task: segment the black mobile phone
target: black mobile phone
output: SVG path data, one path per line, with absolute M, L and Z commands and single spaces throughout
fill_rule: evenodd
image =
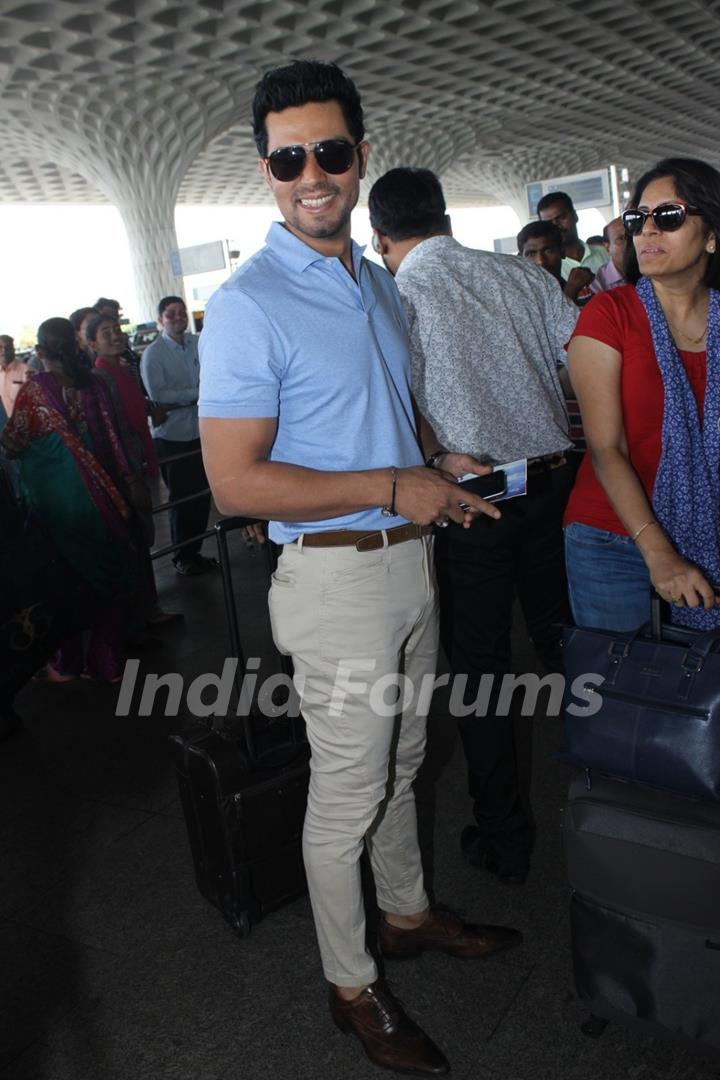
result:
M 507 478 L 504 470 L 499 469 L 485 475 L 478 475 L 468 474 L 459 480 L 459 486 L 485 499 L 497 498 L 505 494 L 507 489 Z

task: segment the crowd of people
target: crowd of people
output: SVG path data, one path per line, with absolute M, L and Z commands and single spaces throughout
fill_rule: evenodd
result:
M 263 177 L 281 213 L 262 248 L 211 297 L 200 339 L 188 334 L 184 300 L 165 296 L 158 308 L 160 335 L 138 365 L 129 355 L 116 311 L 96 306 L 42 324 L 36 351 L 44 369 L 25 383 L 5 339 L 0 392 L 8 416 L 0 447 L 19 464 L 22 495 L 53 532 L 64 555 L 106 597 L 84 660 L 77 642 L 66 642 L 47 670 L 57 681 L 86 672 L 111 681 L 119 676 L 121 607 L 141 579 L 150 602 L 147 551 L 151 531 L 143 479 L 157 470 L 155 449 L 173 502 L 207 487 L 200 448 L 218 509 L 269 521 L 269 536 L 282 548 L 269 599 L 273 636 L 304 683 L 303 708 L 313 759 L 303 842 L 308 882 L 332 1016 L 381 1067 L 433 1077 L 448 1072 L 446 1057 L 393 997 L 366 942 L 359 855 L 368 848 L 381 912 L 379 950 L 389 960 L 431 950 L 481 958 L 522 940 L 513 928 L 473 924 L 431 905 L 424 890 L 412 787 L 425 747 L 425 717 L 412 694 L 391 717 L 373 707 L 374 682 L 402 671 L 416 688 L 436 670 L 438 641 L 472 702 L 489 686 L 482 717 L 469 710 L 460 722 L 474 816 L 459 840 L 466 859 L 509 885 L 523 885 L 533 856 L 533 823 L 520 795 L 511 716 L 498 706 L 502 677 L 510 671 L 513 600 L 517 594 L 539 660 L 547 670 L 562 671 L 562 624 L 636 630 L 647 619 L 651 585 L 670 606 L 673 622 L 702 630 L 720 626 L 720 173 L 700 160 L 664 159 L 639 179 L 626 209 L 591 244 L 578 237 L 576 209 L 566 192 L 548 193 L 517 238 L 517 257 L 470 249 L 455 241 L 440 182 L 429 169 L 394 168 L 376 181 L 368 197 L 374 245 L 387 270 L 365 259 L 349 232 L 369 154 L 360 99 L 354 85 L 336 65 L 300 60 L 266 74 L 255 89 L 253 127 Z M 209 496 L 176 505 L 171 521 L 179 574 L 210 570 L 196 539 L 207 523 Z M 527 492 L 496 505 L 457 485 L 458 478 L 520 460 L 527 462 Z M 580 409 L 584 432 L 570 430 L 568 403 Z M 339 670 L 348 691 L 336 701 Z
M 216 563 L 201 556 L 202 535 L 207 526 L 210 498 L 198 441 L 197 399 L 199 382 L 196 335 L 186 333 L 189 318 L 182 297 L 163 297 L 158 307 L 159 336 L 141 360 L 130 348 L 120 321 L 120 303 L 102 297 L 91 307 L 78 308 L 68 318 L 54 317 L 40 324 L 34 351 L 27 363 L 16 359 L 12 337 L 0 338 L 0 464 L 26 511 L 39 522 L 67 565 L 89 583 L 100 601 L 90 634 L 76 633 L 64 641 L 37 677 L 57 684 L 84 677 L 107 683 L 120 682 L 127 651 L 144 645 L 144 631 L 182 620 L 182 613 L 164 610 L 159 602 L 150 553 L 155 534 L 149 483 L 162 472 L 167 482 L 175 569 L 181 575 L 211 571 Z M 176 359 L 171 372 L 163 365 L 168 349 Z

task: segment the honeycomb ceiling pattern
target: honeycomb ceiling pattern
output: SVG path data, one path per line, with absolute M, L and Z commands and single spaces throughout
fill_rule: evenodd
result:
M 493 204 L 509 200 L 521 204 L 524 181 L 594 168 L 612 161 L 637 171 L 667 152 L 701 156 L 720 165 L 717 130 L 720 77 L 720 13 L 711 0 L 626 0 L 333 0 L 51 0 L 28 3 L 0 0 L 0 125 L 4 150 L 0 164 L 0 201 L 112 201 L 126 204 L 143 198 L 152 186 L 173 203 L 262 203 L 269 199 L 257 173 L 248 126 L 252 88 L 263 70 L 301 55 L 337 60 L 356 81 L 363 96 L 371 147 L 370 179 L 396 164 L 422 164 L 441 173 L 451 203 Z

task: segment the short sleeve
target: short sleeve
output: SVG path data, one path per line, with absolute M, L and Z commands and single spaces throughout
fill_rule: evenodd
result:
M 620 317 L 619 306 L 613 292 L 603 292 L 598 294 L 582 309 L 572 337 L 584 336 L 601 342 L 618 351 L 623 352 L 624 335 Z
M 242 290 L 221 288 L 211 299 L 206 312 L 199 345 L 200 379 L 199 416 L 207 418 L 266 418 L 279 416 L 280 385 L 284 362 L 281 344 L 269 318 L 259 305 Z
M 556 364 L 565 365 L 567 359 L 565 350 L 573 334 L 577 319 L 578 309 L 576 305 L 564 295 L 563 291 L 545 270 L 541 270 L 542 274 L 547 276 L 548 280 L 543 280 L 543 285 L 545 289 L 545 307 L 547 314 L 546 326 L 551 340 Z

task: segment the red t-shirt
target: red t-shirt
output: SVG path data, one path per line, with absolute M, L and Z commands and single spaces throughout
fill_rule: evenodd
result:
M 622 354 L 621 393 L 625 433 L 630 461 L 651 500 L 660 457 L 664 399 L 664 385 L 654 350 L 648 317 L 634 287 L 627 285 L 600 293 L 581 311 L 573 335 L 591 338 L 606 344 Z M 602 486 L 596 479 L 589 452 L 582 463 L 566 509 L 564 524 L 577 522 L 622 535 L 629 534 L 614 511 Z M 706 377 L 706 352 L 679 352 L 697 403 L 702 425 Z

